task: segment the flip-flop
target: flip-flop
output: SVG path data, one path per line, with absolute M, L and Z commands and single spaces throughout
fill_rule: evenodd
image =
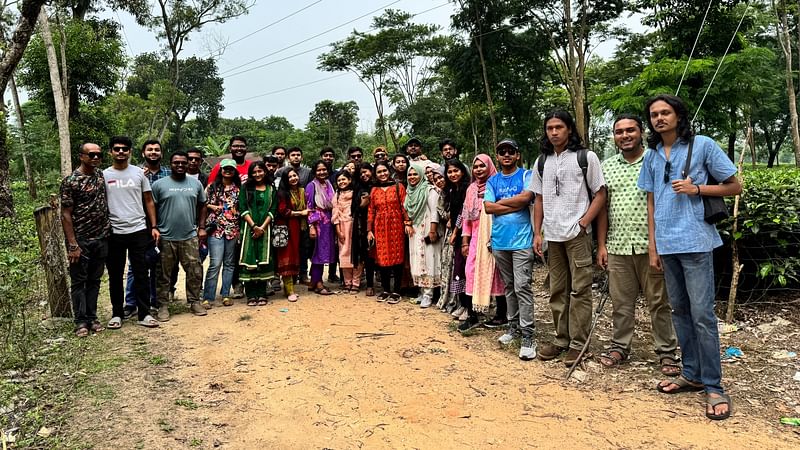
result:
M 257 302 L 257 306 L 266 306 L 268 303 L 267 299 L 263 297 L 260 297 Z
M 122 326 L 122 319 L 119 317 L 114 316 L 110 321 L 109 321 L 106 327 L 106 328 L 114 330 L 115 329 L 120 329 Z
M 297 302 L 299 298 L 300 297 L 296 294 L 292 294 L 288 296 L 288 301 L 291 302 Z
M 396 293 L 392 293 L 387 300 L 386 303 L 391 304 L 396 304 L 400 302 L 401 300 L 401 295 Z
M 145 318 L 137 322 L 138 325 L 149 328 L 155 328 L 160 326 L 158 321 L 150 315 L 147 315 Z
M 390 296 L 391 294 L 387 292 L 382 292 L 381 294 L 377 295 L 376 300 L 379 302 L 383 302 L 387 300 Z
M 665 355 L 660 358 L 660 370 L 663 375 L 670 376 L 676 376 L 680 375 L 682 369 L 680 365 L 679 366 L 680 359 L 675 356 Z
M 733 410 L 733 406 L 730 398 L 727 394 L 721 393 L 717 393 L 720 397 L 711 397 L 709 394 L 707 397 L 707 406 L 712 406 L 712 409 L 719 405 L 724 404 L 728 404 L 728 411 L 724 413 L 719 415 L 708 412 L 708 408 L 706 408 L 706 417 L 712 420 L 724 420 L 730 417 Z
M 313 291 L 319 295 L 327 296 L 332 295 L 335 293 L 329 290 L 325 287 Z
M 77 328 L 75 332 L 76 337 L 83 338 L 83 337 L 87 337 L 89 334 L 89 330 L 86 326 L 82 326 L 78 328 Z
M 249 306 L 253 307 L 258 305 L 258 301 L 255 299 L 248 299 L 247 302 L 247 306 Z
M 657 384 L 656 389 L 660 392 L 666 394 L 676 394 L 686 392 L 696 392 L 704 390 L 704 384 L 697 384 L 686 379 L 682 376 L 681 376 L 673 380 L 670 380 L 668 384 L 662 385 L 661 383 Z M 663 389 L 673 384 L 678 385 L 678 388 L 667 390 Z
M 99 321 L 95 320 L 90 326 L 91 331 L 97 333 L 101 332 L 105 329 Z

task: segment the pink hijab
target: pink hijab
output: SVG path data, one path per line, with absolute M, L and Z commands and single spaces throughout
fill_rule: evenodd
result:
M 485 154 L 478 154 L 473 160 L 472 165 L 474 165 L 475 161 L 479 160 L 485 164 L 487 168 L 485 175 L 481 180 L 473 174 L 471 183 L 466 191 L 464 207 L 462 213 L 465 220 L 478 220 L 483 206 L 483 199 L 487 180 L 492 176 L 497 173 L 495 166 L 492 161 L 491 157 Z

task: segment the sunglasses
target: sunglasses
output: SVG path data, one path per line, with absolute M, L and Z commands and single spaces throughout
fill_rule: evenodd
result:
M 351 158 L 354 159 L 362 159 L 363 155 L 361 154 L 351 154 Z
M 516 150 L 512 148 L 504 148 L 497 150 L 497 152 L 496 152 L 498 156 L 504 156 L 508 155 L 509 156 L 513 156 L 517 154 L 517 150 Z
M 87 153 L 82 153 L 90 159 L 101 159 L 102 157 L 102 153 L 100 152 L 85 152 Z
M 672 166 L 670 161 L 666 161 L 664 171 L 664 183 L 669 183 L 671 179 L 670 173 L 671 173 Z
M 187 157 L 188 161 L 200 161 L 203 159 L 200 157 Z
M 379 152 L 380 153 L 375 153 L 374 156 L 376 158 L 386 158 L 388 154 Z
M 130 150 L 130 147 L 124 146 L 126 147 L 113 147 L 112 150 L 114 152 L 126 152 Z
M 184 166 L 188 165 L 188 162 L 186 161 L 174 161 L 170 163 L 176 166 Z

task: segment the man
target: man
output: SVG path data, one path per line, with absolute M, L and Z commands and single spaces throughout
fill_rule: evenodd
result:
M 271 151 L 271 155 L 276 157 L 278 161 L 278 167 L 282 168 L 286 166 L 286 160 L 287 152 L 284 146 L 277 145 L 272 147 Z
M 378 146 L 373 149 L 373 164 L 375 164 L 382 161 L 387 162 L 388 160 L 388 154 L 386 148 L 383 146 Z
M 592 251 L 591 224 L 606 201 L 605 183 L 596 154 L 584 148 L 572 117 L 566 111 L 554 111 L 545 116 L 542 143 L 542 154 L 537 161 L 533 176 L 533 190 L 536 194 L 534 209 L 534 252 L 543 258 L 542 224 L 547 233 L 550 298 L 549 302 L 553 317 L 556 334 L 554 343 L 545 344 L 538 353 L 541 360 L 552 360 L 568 349 L 563 361 L 568 367 L 576 362 L 583 346 L 589 337 L 592 314 Z M 584 155 L 586 165 L 584 173 L 579 155 Z M 539 172 L 540 159 L 543 167 Z
M 348 162 L 352 162 L 358 166 L 363 160 L 363 151 L 361 147 L 355 146 L 350 146 L 347 151 L 347 156 Z
M 206 239 L 205 227 L 198 227 L 198 224 L 204 224 L 207 215 L 205 191 L 197 180 L 185 175 L 188 164 L 187 152 L 177 151 L 171 155 L 170 162 L 172 173 L 170 177 L 161 179 L 152 185 L 153 196 L 158 212 L 158 228 L 161 238 L 161 246 L 162 270 L 157 284 L 158 300 L 158 318 L 162 321 L 169 320 L 168 293 L 171 286 L 172 269 L 179 261 L 186 275 L 186 286 L 187 300 L 192 313 L 201 317 L 207 314 L 200 302 L 200 291 L 202 284 L 202 269 L 199 259 L 199 242 Z
M 277 157 L 273 155 L 268 155 L 263 157 L 264 164 L 270 177 L 274 180 L 274 186 L 277 188 L 279 185 L 279 180 L 276 176 L 276 173 L 280 165 L 279 161 Z
M 70 175 L 63 179 L 60 189 L 62 224 L 66 241 L 67 253 L 71 283 L 70 287 L 76 337 L 87 337 L 90 331 L 99 332 L 104 329 L 97 319 L 97 300 L 108 251 L 108 238 L 111 226 L 109 221 L 107 199 L 103 174 L 99 167 L 102 161 L 102 151 L 99 145 L 92 143 L 85 143 L 80 146 L 79 152 L 80 166 Z
M 197 179 L 201 183 L 204 188 L 208 185 L 208 175 L 202 172 L 201 167 L 204 155 L 202 150 L 196 147 L 192 147 L 186 151 L 188 158 L 188 164 L 186 172 L 187 176 Z
M 294 168 L 298 174 L 299 178 L 299 183 L 304 189 L 312 179 L 312 174 L 311 169 L 302 163 L 303 159 L 302 149 L 299 147 L 291 147 L 288 151 L 288 159 L 289 163 L 286 167 L 278 169 L 276 173 L 276 178 L 280 178 L 286 170 L 290 167 Z M 304 284 L 308 282 L 308 260 L 312 251 L 311 246 L 312 241 L 308 236 L 308 226 L 301 228 L 300 253 L 299 272 L 297 283 Z
M 736 168 L 719 146 L 709 137 L 694 134 L 688 118 L 688 110 L 680 98 L 670 95 L 660 95 L 647 101 L 645 107 L 649 132 L 648 143 L 650 150 L 645 157 L 637 186 L 647 192 L 649 243 L 648 251 L 651 268 L 664 271 L 666 286 L 672 310 L 672 318 L 683 356 L 683 367 L 681 377 L 662 381 L 656 386 L 660 392 L 671 394 L 688 391 L 705 390 L 707 395 L 706 416 L 714 420 L 727 419 L 731 412 L 731 400 L 721 386 L 721 367 L 717 319 L 714 311 L 715 291 L 712 251 L 723 244 L 715 226 L 704 221 L 704 208 L 702 196 L 721 197 L 740 194 L 741 186 L 736 176 Z M 688 173 L 683 173 L 690 144 L 693 152 Z M 706 184 L 711 176 L 722 183 Z
M 412 137 L 404 144 L 405 151 L 410 161 L 415 162 L 413 161 L 428 160 L 422 153 L 422 142 L 416 137 Z
M 229 150 L 232 156 L 232 158 L 236 163 L 241 182 L 246 183 L 248 176 L 248 172 L 251 161 L 246 159 L 247 150 L 248 150 L 246 138 L 236 135 L 230 138 L 229 143 Z M 220 167 L 218 162 L 212 169 L 208 178 L 208 184 L 213 183 L 219 173 Z
M 161 165 L 163 154 L 160 141 L 152 139 L 144 142 L 141 148 L 141 156 L 143 161 L 140 167 L 144 170 L 144 175 L 146 176 L 150 186 L 157 180 L 170 175 L 170 169 Z M 128 319 L 137 313 L 137 302 L 134 296 L 134 276 L 130 260 L 129 263 L 127 273 L 124 315 L 124 319 Z M 150 309 L 154 309 L 156 304 L 156 281 L 160 270 L 157 266 L 158 262 L 158 258 L 148 258 L 146 262 L 148 266 L 150 293 L 149 297 L 145 302 L 146 304 L 149 300 Z M 177 269 L 174 274 L 174 279 L 177 280 Z
M 329 146 L 325 146 L 320 150 L 319 155 L 321 160 L 325 162 L 328 167 L 330 172 L 334 162 L 335 162 L 335 153 L 333 148 Z
M 151 187 L 143 169 L 129 164 L 132 141 L 127 136 L 115 136 L 110 139 L 110 152 L 112 159 L 112 166 L 103 171 L 106 187 L 109 215 L 112 230 L 109 238 L 108 255 L 106 262 L 109 278 L 109 290 L 112 307 L 112 318 L 106 326 L 110 329 L 121 329 L 124 314 L 123 301 L 123 275 L 127 256 L 133 276 L 132 282 L 137 316 L 139 325 L 156 328 L 158 324 L 149 313 L 150 283 L 146 253 L 153 252 L 158 243 L 160 235 L 158 229 L 152 226 L 156 221 L 156 214 L 151 191 Z
M 459 151 L 454 141 L 450 139 L 443 139 L 439 144 L 439 149 L 441 153 L 442 157 L 443 163 L 450 159 L 458 159 Z
M 501 171 L 494 175 L 488 180 L 484 197 L 484 206 L 486 214 L 493 214 L 491 241 L 492 252 L 497 267 L 505 285 L 505 295 L 507 307 L 508 331 L 498 340 L 505 345 L 510 344 L 517 335 L 521 335 L 521 344 L 519 358 L 526 361 L 536 358 L 536 353 L 533 294 L 532 287 L 532 267 L 533 263 L 532 234 L 529 206 L 533 199 L 533 194 L 524 184 L 525 171 L 517 166 L 520 158 L 518 145 L 514 140 L 506 139 L 497 144 L 496 152 Z
M 612 319 L 613 329 L 611 347 L 598 359 L 602 365 L 610 368 L 617 367 L 629 357 L 634 333 L 636 300 L 641 290 L 648 304 L 656 353 L 664 375 L 675 376 L 680 374 L 679 360 L 676 355 L 677 341 L 672 322 L 663 273 L 649 268 L 648 243 L 647 194 L 636 186 L 646 151 L 642 144 L 643 123 L 639 117 L 631 115 L 621 115 L 615 119 L 613 126 L 613 139 L 620 152 L 605 160 L 601 166 L 607 189 L 607 205 L 599 211 L 597 223 L 597 233 L 598 241 L 597 264 L 608 271 L 610 295 L 613 303 Z

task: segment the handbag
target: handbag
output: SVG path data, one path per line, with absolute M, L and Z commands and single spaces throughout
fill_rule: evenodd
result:
M 271 234 L 272 242 L 273 247 L 278 248 L 282 248 L 287 247 L 289 239 L 289 231 L 287 225 L 273 225 Z
M 704 221 L 710 224 L 715 224 L 729 217 L 729 213 L 728 208 L 724 201 L 723 197 L 713 196 L 701 196 L 704 208 Z M 686 178 L 689 173 L 694 139 L 693 135 L 690 139 L 688 149 L 686 163 L 683 172 L 683 177 Z M 707 183 L 707 185 L 719 184 L 709 173 Z

